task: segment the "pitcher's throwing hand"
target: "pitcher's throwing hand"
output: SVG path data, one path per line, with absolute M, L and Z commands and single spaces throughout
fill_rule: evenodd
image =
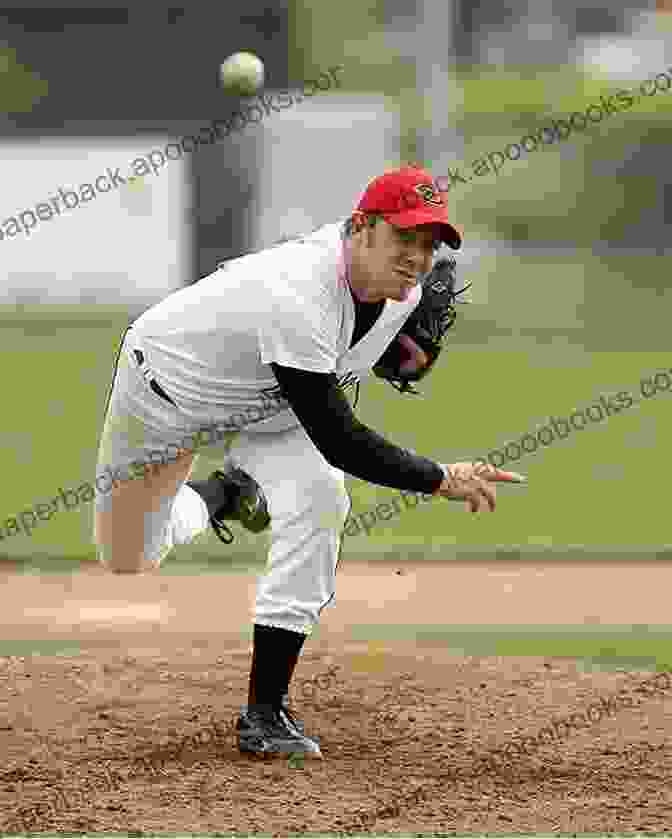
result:
M 456 478 L 467 478 L 478 477 L 491 482 L 524 483 L 528 482 L 526 476 L 513 472 L 503 470 L 483 461 L 477 461 L 475 462 L 461 462 L 450 464 L 445 464 L 443 469 L 447 469 L 452 476 Z
M 442 465 L 446 474 L 446 478 L 435 493 L 451 500 L 462 500 L 466 501 L 471 512 L 479 512 L 487 504 L 491 512 L 496 509 L 496 489 L 490 484 L 497 483 L 526 483 L 526 478 L 518 473 L 505 471 L 481 461 L 479 462 L 462 462 Z
M 479 512 L 487 506 L 489 510 L 494 512 L 496 505 L 496 489 L 484 479 L 477 477 L 474 470 L 460 469 L 453 469 L 457 466 L 463 467 L 468 464 L 444 465 L 446 476 L 435 493 L 450 500 L 465 501 L 470 512 L 474 513 Z

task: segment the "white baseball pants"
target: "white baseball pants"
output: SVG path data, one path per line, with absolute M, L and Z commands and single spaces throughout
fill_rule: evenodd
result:
M 133 334 L 129 329 L 122 344 L 109 400 L 98 452 L 97 481 L 104 475 L 113 488 L 96 494 L 94 536 L 100 560 L 111 572 L 136 573 L 157 569 L 174 546 L 191 543 L 210 528 L 208 510 L 200 496 L 187 485 L 197 455 L 193 447 L 183 447 L 185 434 L 195 434 L 201 429 L 225 423 L 240 406 L 217 406 L 215 410 L 172 405 L 151 389 L 149 358 L 141 369 L 133 355 Z M 223 441 L 211 445 L 222 447 L 223 456 L 252 476 L 263 488 L 271 516 L 269 557 L 266 572 L 259 580 L 253 622 L 310 634 L 323 608 L 334 599 L 336 568 L 340 550 L 342 529 L 351 508 L 343 473 L 329 465 L 299 425 L 285 431 L 252 431 L 250 427 L 227 433 Z

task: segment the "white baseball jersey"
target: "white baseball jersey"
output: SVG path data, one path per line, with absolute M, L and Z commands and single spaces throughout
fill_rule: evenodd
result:
M 218 414 L 229 406 L 232 412 L 258 405 L 261 398 L 278 387 L 270 362 L 309 371 L 336 374 L 343 388 L 366 377 L 419 302 L 422 290 L 418 284 L 404 303 L 387 299 L 383 312 L 368 333 L 350 349 L 355 321 L 355 307 L 344 269 L 341 232 L 343 221 L 321 227 L 308 235 L 223 263 L 218 270 L 192 285 L 173 293 L 141 315 L 133 325 L 133 333 L 157 379 L 177 404 L 194 409 L 216 406 Z M 299 422 L 290 407 L 254 425 L 254 430 L 276 431 L 295 427 Z

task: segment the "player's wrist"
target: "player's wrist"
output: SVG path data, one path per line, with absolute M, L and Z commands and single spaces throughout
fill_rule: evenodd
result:
M 440 483 L 437 485 L 432 494 L 437 496 L 444 489 L 447 482 L 450 483 L 452 482 L 452 478 L 447 464 L 437 463 L 437 467 L 438 466 L 442 473 L 442 477 Z

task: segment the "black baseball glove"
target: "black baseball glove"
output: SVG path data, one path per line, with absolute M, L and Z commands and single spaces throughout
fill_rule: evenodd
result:
M 456 264 L 453 258 L 440 258 L 433 268 L 422 280 L 423 290 L 421 300 L 400 331 L 373 368 L 375 375 L 390 382 L 400 393 L 419 393 L 410 384 L 424 378 L 433 366 L 442 350 L 442 342 L 446 333 L 454 324 L 457 314 L 455 306 L 456 298 L 470 287 L 472 283 L 457 291 Z M 408 369 L 411 353 L 405 348 L 408 337 L 428 356 L 429 363 L 420 369 Z

